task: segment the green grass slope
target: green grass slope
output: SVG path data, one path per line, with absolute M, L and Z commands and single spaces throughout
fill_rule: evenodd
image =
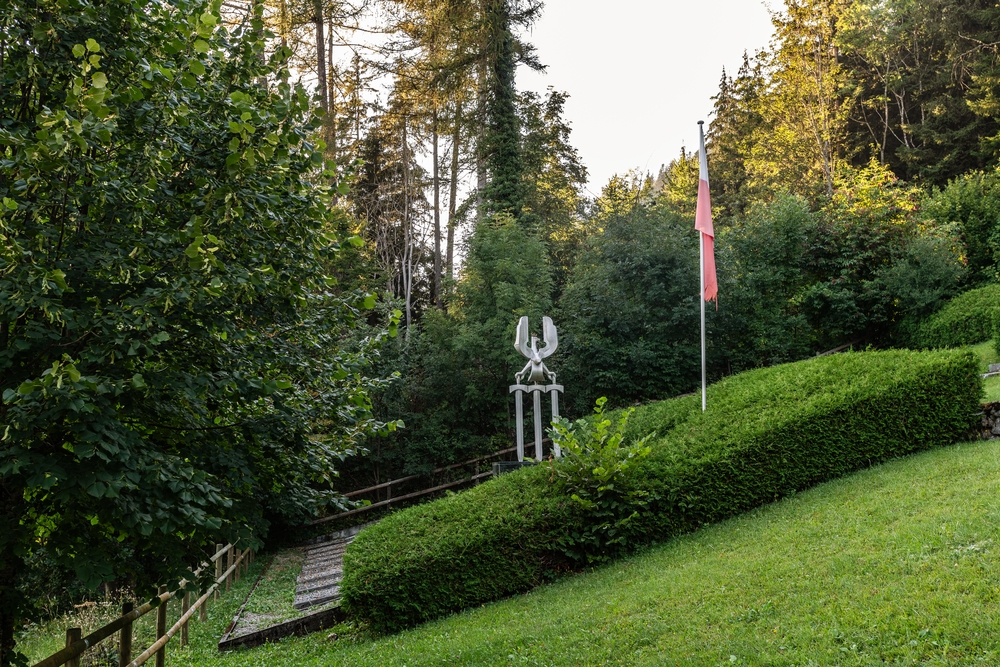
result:
M 1000 442 L 992 440 L 937 449 L 862 471 L 685 536 L 600 569 L 564 579 L 530 592 L 377 640 L 339 627 L 340 639 L 332 642 L 322 633 L 236 653 L 217 654 L 212 633 L 220 633 L 252 579 L 245 579 L 213 613 L 208 627 L 195 622 L 190 647 L 168 649 L 168 665 L 237 667 L 515 665 L 615 665 L 744 666 L 1000 665 Z

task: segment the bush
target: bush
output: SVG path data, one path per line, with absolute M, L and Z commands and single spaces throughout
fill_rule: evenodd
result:
M 648 492 L 630 485 L 631 473 L 652 451 L 646 444 L 655 433 L 648 433 L 625 446 L 626 424 L 636 409 L 630 408 L 620 411 L 614 427 L 610 417 L 604 414 L 603 407 L 607 400 L 604 396 L 596 401 L 595 415 L 590 419 L 580 419 L 573 423 L 563 417 L 554 420 L 551 432 L 553 444 L 562 450 L 562 459 L 548 463 L 562 495 L 568 495 L 585 513 L 583 529 L 565 535 L 560 541 L 560 549 L 572 558 L 590 563 L 605 561 L 628 546 L 626 539 L 628 526 L 654 499 Z
M 944 307 L 919 323 L 912 335 L 911 346 L 918 348 L 942 348 L 976 344 L 992 339 L 994 332 L 994 317 L 1000 313 L 1000 285 L 994 284 L 965 292 L 946 303 Z
M 938 225 L 952 223 L 959 225 L 966 252 L 969 279 L 975 284 L 997 279 L 997 263 L 1000 258 L 1000 182 L 1000 170 L 994 169 L 985 172 L 974 171 L 955 178 L 942 188 L 937 188 L 922 202 L 919 216 L 925 224 Z
M 630 486 L 647 491 L 653 499 L 647 510 L 628 523 L 626 543 L 635 545 L 669 538 L 874 463 L 961 439 L 969 434 L 982 390 L 976 357 L 969 351 L 900 351 L 848 353 L 752 371 L 727 378 L 709 388 L 709 412 L 701 413 L 697 395 L 639 407 L 626 429 L 626 439 L 655 432 L 651 455 L 634 470 Z M 345 553 L 344 602 L 351 613 L 380 630 L 393 630 L 529 589 L 573 564 L 558 546 L 568 534 L 585 531 L 587 513 L 563 494 L 545 465 L 506 475 L 458 495 L 396 513 L 362 532 Z

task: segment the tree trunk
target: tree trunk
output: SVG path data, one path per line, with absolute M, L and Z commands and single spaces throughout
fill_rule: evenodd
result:
M 454 128 L 452 140 L 452 149 L 450 179 L 449 206 L 449 214 L 447 230 L 447 248 L 446 269 L 449 282 L 454 280 L 454 244 L 457 221 L 455 216 L 457 204 L 457 194 L 459 163 L 460 133 L 462 118 L 462 106 L 460 101 L 457 106 L 454 121 Z
M 435 105 L 432 116 L 432 154 L 433 201 L 434 237 L 433 282 L 435 303 L 439 309 L 443 309 L 443 298 L 441 286 L 442 267 L 440 209 L 439 147 L 438 116 L 438 111 Z
M 21 521 L 24 515 L 24 488 L 15 482 L 16 478 L 0 481 L 0 560 L 0 667 L 6 667 L 13 664 L 15 651 L 15 632 L 23 605 L 22 594 L 16 589 L 18 569 L 22 561 L 16 554 L 16 545 L 24 530 Z
M 483 193 L 487 184 L 487 180 L 485 160 L 485 147 L 484 143 L 485 135 L 484 129 L 486 121 L 486 98 L 487 94 L 486 85 L 486 64 L 482 61 L 479 68 L 479 77 L 476 116 L 478 120 L 478 132 L 476 144 L 476 166 L 477 182 L 476 219 L 478 223 L 483 217 Z
M 321 107 L 324 111 L 328 111 L 327 65 L 326 60 L 326 50 L 324 32 L 324 28 L 323 5 L 322 0 L 313 0 L 313 4 L 315 13 L 314 19 L 316 28 L 316 44 L 318 87 L 321 98 Z
M 287 0 L 280 0 L 279 17 L 280 26 L 279 30 L 280 34 L 280 42 L 282 47 L 288 47 L 288 34 L 290 33 L 288 4 Z
M 402 269 L 403 286 L 405 303 L 405 317 L 406 327 L 405 340 L 409 339 L 411 319 L 412 263 L 411 265 L 412 250 L 411 227 L 409 217 L 409 199 L 408 195 L 409 175 L 407 129 L 406 120 L 404 117 L 402 132 L 403 185 L 403 211 L 404 243 Z

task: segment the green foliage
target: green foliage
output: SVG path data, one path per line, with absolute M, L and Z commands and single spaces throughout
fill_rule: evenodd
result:
M 585 412 L 598 396 L 607 395 L 614 405 L 654 397 L 677 395 L 690 389 L 699 371 L 697 241 L 690 221 L 664 206 L 646 204 L 641 191 L 627 186 L 623 181 L 610 183 L 599 203 L 603 231 L 590 236 L 560 302 L 557 322 L 560 327 L 560 372 L 567 391 L 567 405 L 579 415 Z
M 815 235 L 816 219 L 803 199 L 784 196 L 767 205 L 755 205 L 717 243 L 721 301 L 719 311 L 725 321 L 725 350 L 728 362 L 737 370 L 792 361 L 815 353 L 818 342 L 807 313 L 803 312 L 801 295 L 811 282 L 808 272 L 810 240 Z
M 203 557 L 205 545 L 240 538 L 257 546 L 273 522 L 298 523 L 340 499 L 328 489 L 341 460 L 360 449 L 366 436 L 389 427 L 374 420 L 368 390 L 382 383 L 363 371 L 377 351 L 381 330 L 345 349 L 344 339 L 374 295 L 336 290 L 331 270 L 341 249 L 342 214 L 325 185 L 336 178 L 309 137 L 318 127 L 306 90 L 283 83 L 261 85 L 269 76 L 281 80 L 286 49 L 266 60 L 262 18 L 228 29 L 219 24 L 219 3 L 182 0 L 172 3 L 90 0 L 43 4 L 17 1 L 0 5 L 2 67 L 0 86 L 0 393 L 0 665 L 11 659 L 11 629 L 23 606 L 15 586 L 34 550 L 44 545 L 49 558 L 91 587 L 124 575 L 143 587 L 177 574 Z M 114 558 L 125 546 L 135 551 L 127 565 Z
M 939 310 L 916 324 L 908 342 L 913 348 L 943 348 L 977 344 L 991 339 L 994 335 L 994 320 L 1000 312 L 1000 285 L 993 284 L 966 292 L 950 300 Z
M 379 396 L 381 413 L 402 419 L 408 427 L 376 455 L 387 468 L 407 474 L 425 472 L 446 460 L 460 460 L 508 446 L 495 441 L 508 442 L 508 387 L 515 373 L 525 362 L 513 346 L 516 325 L 521 315 L 527 315 L 533 327 L 540 327 L 542 315 L 550 315 L 552 283 L 545 245 L 536 237 L 522 229 L 510 214 L 499 214 L 480 223 L 468 244 L 463 275 L 447 312 L 427 311 L 421 323 L 397 341 L 390 364 L 401 372 L 403 378 Z
M 581 530 L 568 533 L 559 544 L 565 553 L 575 560 L 591 563 L 605 561 L 625 547 L 628 526 L 653 500 L 646 491 L 629 487 L 630 472 L 647 457 L 651 450 L 646 444 L 653 434 L 649 433 L 628 445 L 623 444 L 626 425 L 634 408 L 621 411 L 614 427 L 602 410 L 607 399 L 602 397 L 597 400 L 594 417 L 571 423 L 565 418 L 554 420 L 551 431 L 552 443 L 562 449 L 562 459 L 550 461 L 550 466 L 563 492 L 582 508 L 585 514 Z
M 947 226 L 919 225 L 914 214 L 918 207 L 920 191 L 898 179 L 883 166 L 873 161 L 864 168 L 840 171 L 834 196 L 820 209 L 810 241 L 808 271 L 815 276 L 800 298 L 823 347 L 827 349 L 856 337 L 883 332 L 904 316 L 925 314 L 957 289 L 963 272 L 953 228 Z
M 940 189 L 936 188 L 921 204 L 920 218 L 931 224 L 956 224 L 961 230 L 961 240 L 964 246 L 969 279 L 973 284 L 996 280 L 998 276 L 997 265 L 1000 260 L 1000 172 L 995 169 L 986 172 L 973 171 L 956 178 Z
M 521 154 L 524 165 L 525 210 L 537 219 L 539 236 L 546 244 L 556 292 L 561 291 L 568 281 L 585 235 L 585 228 L 581 213 L 584 205 L 582 191 L 587 181 L 587 171 L 578 153 L 570 142 L 570 124 L 564 117 L 564 106 L 569 95 L 550 89 L 544 98 L 528 91 L 520 95 L 518 110 L 521 118 L 522 136 Z
M 835 193 L 818 210 L 802 198 L 781 194 L 768 203 L 756 203 L 719 232 L 715 245 L 721 296 L 718 308 L 709 307 L 706 314 L 708 371 L 713 378 L 751 368 L 801 359 L 853 341 L 892 342 L 898 322 L 923 316 L 958 289 L 964 272 L 954 225 L 921 224 L 914 218 L 920 192 L 901 182 L 877 163 L 863 169 L 840 171 Z M 615 405 L 681 394 L 697 386 L 699 378 L 698 249 L 689 205 L 671 186 L 685 176 L 683 163 L 677 162 L 651 187 L 639 180 L 613 179 L 596 203 L 595 219 L 604 228 L 590 235 L 559 303 L 565 354 L 562 367 L 569 408 L 582 414 L 597 396 L 604 395 Z
M 518 44 L 512 31 L 517 23 L 529 24 L 541 6 L 532 0 L 525 3 L 518 0 L 493 0 L 484 5 L 483 18 L 486 48 L 483 58 L 486 66 L 484 111 L 485 131 L 482 137 L 481 156 L 487 168 L 489 180 L 482 194 L 484 213 L 491 214 L 507 213 L 520 221 L 524 216 L 524 164 L 521 153 L 520 122 L 517 113 L 517 93 L 515 87 L 515 75 L 518 62 L 517 51 Z M 527 214 L 530 228 L 538 221 Z
M 666 539 L 796 492 L 827 479 L 898 456 L 959 440 L 969 432 L 982 390 L 976 357 L 967 351 L 914 352 L 890 351 L 841 354 L 749 372 L 727 378 L 709 388 L 709 411 L 701 413 L 696 396 L 677 399 L 636 409 L 634 423 L 626 427 L 622 438 L 634 437 L 636 427 L 655 434 L 650 455 L 630 472 L 630 487 L 650 493 L 650 507 L 628 523 L 626 541 L 632 546 Z M 531 588 L 565 566 L 565 556 L 556 550 L 559 540 L 587 525 L 587 512 L 560 492 L 547 468 L 539 466 L 503 476 L 463 493 L 398 513 L 363 531 L 345 553 L 344 599 L 354 614 L 382 630 L 397 629 Z

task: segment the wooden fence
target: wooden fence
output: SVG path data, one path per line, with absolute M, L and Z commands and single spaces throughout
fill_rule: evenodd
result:
M 331 515 L 312 521 L 310 525 L 317 525 L 398 503 L 414 499 L 454 487 L 470 483 L 477 483 L 481 480 L 492 476 L 492 471 L 478 473 L 478 466 L 482 463 L 515 452 L 517 447 L 512 447 L 466 461 L 437 468 L 425 475 L 411 475 L 347 493 L 344 497 L 353 498 L 385 489 L 388 497 L 384 500 L 350 510 Z M 469 476 L 398 496 L 391 496 L 393 487 L 453 470 L 471 466 L 475 467 Z
M 196 577 L 214 562 L 216 578 L 213 584 L 191 605 L 191 592 L 185 589 L 192 583 L 185 578 L 179 582 L 177 589 L 171 592 L 164 586 L 160 587 L 157 596 L 137 608 L 130 601 L 122 604 L 122 616 L 84 637 L 80 628 L 71 628 L 66 631 L 66 647 L 37 663 L 33 667 L 58 667 L 65 664 L 69 667 L 79 667 L 81 657 L 85 651 L 116 633 L 120 633 L 119 648 L 119 667 L 139 667 L 155 656 L 155 667 L 165 667 L 165 646 L 179 631 L 181 646 L 188 643 L 188 623 L 195 612 L 200 610 L 200 620 L 207 621 L 207 602 L 211 598 L 219 599 L 219 590 L 223 585 L 228 592 L 234 580 L 238 581 L 253 559 L 254 554 L 252 550 L 241 551 L 232 544 L 225 545 L 217 544 L 215 553 L 209 561 L 194 571 L 192 578 Z M 132 659 L 132 625 L 137 619 L 156 609 L 156 641 L 136 657 Z M 170 629 L 166 628 L 168 602 L 179 595 L 182 599 L 181 617 Z

